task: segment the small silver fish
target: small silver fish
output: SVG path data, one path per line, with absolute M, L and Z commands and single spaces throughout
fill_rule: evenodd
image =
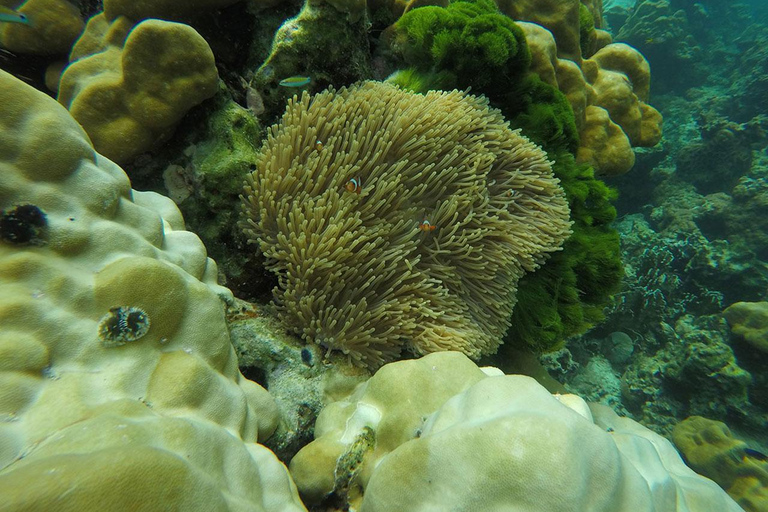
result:
M 307 85 L 311 82 L 311 78 L 307 76 L 293 76 L 280 80 L 279 85 L 285 87 L 302 87 Z
M 28 17 L 24 14 L 16 11 L 7 7 L 0 6 L 0 22 L 17 23 L 27 25 L 31 25 L 31 22 Z

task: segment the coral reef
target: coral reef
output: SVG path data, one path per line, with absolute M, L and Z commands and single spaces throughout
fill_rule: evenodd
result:
M 509 23 L 490 2 L 457 2 L 452 9 L 427 7 L 406 13 L 391 29 L 389 36 L 403 66 L 416 66 L 398 73 L 391 79 L 405 87 L 418 91 L 449 86 L 467 87 L 470 78 L 477 84 L 490 84 L 483 89 L 472 89 L 488 94 L 491 104 L 500 108 L 511 124 L 543 147 L 554 161 L 554 171 L 566 193 L 572 213 L 573 233 L 564 246 L 564 250 L 551 258 L 542 270 L 524 277 L 518 289 L 519 300 L 514 312 L 506 346 L 525 346 L 536 353 L 559 347 L 567 337 L 583 332 L 600 320 L 609 296 L 617 289 L 621 276 L 617 234 L 608 226 L 616 214 L 610 202 L 616 197 L 587 165 L 577 164 L 573 156 L 579 147 L 579 136 L 573 110 L 586 109 L 586 96 L 580 104 L 578 96 L 586 91 L 582 73 L 575 64 L 561 61 L 572 72 L 567 76 L 577 81 L 567 94 L 560 92 L 551 61 L 556 53 L 554 39 L 546 29 L 531 23 Z M 460 51 L 438 62 L 417 47 L 412 49 L 408 38 L 433 45 L 448 23 L 454 27 L 444 32 L 455 37 L 461 27 L 473 23 L 486 27 L 493 36 L 490 40 L 504 42 L 486 53 L 477 50 L 473 56 L 484 61 L 487 68 L 500 71 L 481 78 L 472 78 L 454 69 L 464 66 Z M 528 73 L 524 68 L 528 53 L 522 46 L 522 40 L 514 37 L 518 32 L 515 26 L 522 28 L 531 52 L 531 69 L 536 73 Z M 544 37 L 546 43 L 535 43 L 536 37 Z M 534 47 L 538 44 L 548 50 L 537 51 Z M 505 366 L 498 357 L 493 363 Z M 414 55 L 409 60 L 401 55 Z M 477 47 L 480 39 L 472 43 Z
M 281 123 L 271 129 L 255 171 L 248 180 L 244 198 L 248 232 L 281 282 L 274 293 L 284 324 L 306 339 L 349 355 L 356 363 L 376 367 L 397 357 L 406 348 L 420 354 L 447 349 L 461 350 L 475 358 L 496 350 L 507 327 L 515 299 L 515 285 L 523 273 L 535 270 L 569 235 L 568 207 L 544 152 L 507 126 L 499 112 L 488 108 L 486 101 L 458 92 L 417 95 L 386 84 L 370 82 L 290 102 Z
M 753 148 L 763 145 L 768 141 L 767 129 L 768 121 L 764 116 L 754 118 L 745 123 L 734 123 L 725 118 L 708 113 L 698 113 L 696 120 L 699 136 L 682 147 L 676 154 L 675 169 L 676 175 L 683 180 L 694 185 L 697 191 L 704 195 L 720 192 L 731 193 L 740 180 L 749 174 L 754 162 Z
M 217 268 L 196 236 L 186 231 L 180 213 L 167 197 L 132 190 L 125 174 L 116 165 L 95 152 L 82 128 L 52 99 L 0 71 L 0 134 L 0 203 L 6 212 L 14 205 L 33 204 L 46 214 L 43 246 L 0 242 L 0 363 L 3 391 L 0 401 L 0 500 L 9 510 L 134 510 L 139 503 L 144 510 L 305 510 L 284 467 L 268 449 L 256 443 L 275 430 L 278 419 L 275 403 L 264 389 L 241 376 L 225 323 L 224 302 L 232 300 L 230 292 L 216 284 Z
M 677 425 L 673 433 L 673 441 L 684 456 L 689 465 L 700 474 L 712 479 L 725 489 L 734 500 L 748 512 L 761 512 L 768 509 L 768 461 L 750 451 L 746 443 L 734 437 L 729 429 L 724 423 L 693 415 Z
M 291 76 L 308 76 L 311 80 L 306 89 L 316 93 L 331 85 L 338 87 L 348 85 L 372 77 L 369 46 L 367 18 L 361 18 L 351 21 L 340 15 L 338 9 L 328 3 L 320 1 L 307 1 L 297 15 L 285 21 L 275 33 L 269 54 L 254 73 L 250 85 L 253 94 L 258 95 L 265 111 L 265 116 L 270 122 L 281 114 L 287 100 L 294 95 L 296 90 L 280 86 L 280 81 Z
M 98 152 L 115 161 L 124 162 L 169 138 L 180 119 L 188 110 L 216 92 L 218 76 L 211 50 L 203 38 L 188 25 L 152 19 L 136 24 L 123 16 L 110 23 L 102 14 L 89 19 L 85 32 L 75 45 L 70 56 L 70 63 L 61 77 L 58 92 L 58 99 L 87 132 Z
M 588 405 L 575 395 L 552 395 L 529 377 L 504 375 L 494 368 L 480 369 L 460 353 L 442 352 L 415 360 L 388 364 L 346 398 L 327 405 L 318 418 L 314 441 L 300 451 L 289 466 L 301 494 L 307 504 L 332 503 L 341 508 L 349 505 L 360 511 L 450 509 L 502 510 L 512 504 L 519 511 L 555 510 L 567 503 L 572 510 L 629 511 L 638 509 L 739 511 L 738 506 L 715 484 L 687 469 L 670 443 L 633 421 L 619 417 L 605 407 Z
M 608 311 L 606 322 L 578 339 L 569 339 L 568 348 L 547 357 L 546 365 L 570 390 L 590 399 L 608 404 L 662 434 L 669 435 L 677 422 L 694 413 L 724 421 L 740 433 L 748 433 L 762 440 L 766 418 L 763 369 L 765 360 L 746 344 L 735 343 L 720 314 L 724 306 L 741 297 L 762 298 L 768 285 L 768 268 L 752 254 L 719 240 L 709 241 L 689 218 L 699 216 L 687 195 L 679 192 L 668 199 L 678 216 L 675 224 L 655 231 L 641 214 L 627 215 L 615 224 L 622 235 L 622 251 L 626 270 L 623 288 Z M 628 359 L 613 361 L 614 344 L 602 340 L 616 331 L 623 331 L 632 341 L 632 352 Z M 603 368 L 602 387 L 593 375 L 596 368 Z M 618 397 L 615 392 L 615 383 L 619 378 L 623 392 Z M 611 361 L 612 372 L 603 364 L 607 356 Z M 662 215 L 650 215 L 657 221 Z
M 689 23 L 689 17 L 685 10 L 673 6 L 669 0 L 640 0 L 629 17 L 616 34 L 616 39 L 636 47 L 652 62 L 663 88 L 679 87 L 683 83 L 688 84 L 701 83 L 703 76 L 701 67 L 698 63 L 702 55 L 702 49 L 694 36 Z
M 577 139 L 579 161 L 589 163 L 602 175 L 617 175 L 628 171 L 634 163 L 633 146 L 654 146 L 661 137 L 661 114 L 648 104 L 650 73 L 648 63 L 639 52 L 626 44 L 608 44 L 611 40 L 602 40 L 598 50 L 596 40 L 584 43 L 597 51 L 582 61 L 580 46 L 580 4 L 577 0 L 565 2 L 511 2 L 500 5 L 501 11 L 516 20 L 529 20 L 537 23 L 514 22 L 500 13 L 491 1 L 477 0 L 451 3 L 448 7 L 427 7 L 405 13 L 392 28 L 391 43 L 394 52 L 408 66 L 417 68 L 421 73 L 435 75 L 430 86 L 434 88 L 471 87 L 487 94 L 512 120 L 520 111 L 520 95 L 531 95 L 531 87 L 536 88 L 528 74 L 528 68 L 547 84 L 560 90 L 568 100 L 575 114 L 576 134 L 565 136 Z
M 742 302 L 738 302 L 725 309 L 723 313 L 729 324 L 733 333 L 747 341 L 753 348 L 768 354 L 768 302 L 758 302 L 754 303 Z
M 83 30 L 84 23 L 77 8 L 67 1 L 59 0 L 2 0 L 0 6 L 15 9 L 29 18 L 30 24 L 0 23 L 0 46 L 10 51 L 25 54 L 50 55 L 66 55 L 74 42 Z

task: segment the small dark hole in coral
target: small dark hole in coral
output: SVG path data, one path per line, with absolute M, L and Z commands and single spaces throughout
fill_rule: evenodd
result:
M 241 369 L 243 376 L 252 381 L 255 382 L 265 388 L 268 388 L 268 382 L 267 375 L 265 371 L 259 368 L 255 367 L 245 367 Z

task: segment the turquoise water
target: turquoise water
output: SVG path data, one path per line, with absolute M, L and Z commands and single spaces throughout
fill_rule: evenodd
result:
M 7 379 L 0 388 L 0 492 L 16 511 L 45 501 L 13 501 L 10 485 L 27 456 L 65 427 L 47 427 L 36 411 L 44 389 L 63 389 L 61 404 L 73 399 L 73 425 L 124 399 L 154 408 L 145 388 L 157 361 L 136 363 L 128 350 L 152 338 L 150 353 L 198 355 L 163 375 L 180 375 L 180 401 L 157 399 L 156 418 L 184 417 L 218 430 L 226 447 L 255 444 L 253 408 L 262 407 L 273 436 L 257 440 L 269 449 L 292 511 L 302 507 L 283 466 L 312 442 L 317 414 L 385 364 L 451 349 L 506 372 L 532 375 L 551 392 L 575 394 L 634 421 L 625 431 L 609 412 L 597 412 L 579 435 L 610 434 L 675 443 L 692 469 L 717 481 L 746 511 L 766 510 L 768 423 L 768 6 L 764 0 L 742 2 L 667 0 L 413 3 L 321 1 L 247 2 L 0 0 L 1 117 L 0 244 L 0 350 Z M 330 476 L 291 467 L 304 503 L 314 510 L 352 510 L 360 506 L 373 467 L 378 423 L 386 415 L 358 396 L 357 416 L 338 420 L 347 447 Z M 480 373 L 462 361 L 459 384 L 447 377 L 434 386 L 426 367 L 382 385 L 405 393 L 389 410 L 410 430 L 393 437 L 389 451 L 435 433 Z M 128 294 L 134 274 L 113 276 L 102 267 L 141 256 L 182 270 L 192 292 L 171 293 L 151 280 Z M 83 163 L 78 144 L 96 148 L 102 179 L 66 185 L 58 162 Z M 205 295 L 219 309 L 219 324 L 202 314 L 210 333 L 179 312 Z M 40 335 L 47 364 L 23 366 L 16 343 Z M 521 395 L 511 387 L 484 406 L 491 417 Z M 512 485 L 485 465 L 466 461 L 476 479 Z M 54 253 L 76 285 L 35 264 Z M 722 444 L 701 456 L 684 440 L 718 437 Z M 222 475 L 199 461 L 211 458 L 192 448 L 194 474 Z M 107 377 L 60 388 L 67 373 Z M 505 510 L 526 500 L 510 497 L 500 505 L 456 510 Z M 35 329 L 50 310 L 61 333 Z M 440 399 L 401 388 L 411 377 Z M 221 493 L 228 504 L 249 502 L 234 487 Z M 129 364 L 141 382 L 121 396 Z M 92 266 L 69 242 L 105 257 Z M 240 390 L 243 375 L 271 393 Z M 35 491 L 66 497 L 52 482 Z M 740 470 L 755 484 L 729 485 Z M 56 130 L 36 115 L 55 111 Z M 537 458 L 565 468 L 547 449 Z M 187 446 L 182 443 L 166 450 L 183 459 Z M 493 446 L 512 447 L 519 439 L 513 435 Z M 197 378 L 198 363 L 215 374 Z M 22 150 L 41 147 L 33 162 Z M 76 220 L 97 217 L 85 230 Z M 550 397 L 538 386 L 530 396 Z M 573 502 L 591 503 L 586 492 Z

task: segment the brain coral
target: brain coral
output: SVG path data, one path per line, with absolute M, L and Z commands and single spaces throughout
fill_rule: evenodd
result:
M 516 284 L 524 272 L 536 269 L 550 252 L 557 250 L 569 233 L 569 209 L 544 152 L 508 126 L 499 112 L 488 107 L 487 100 L 456 91 L 414 94 L 387 84 L 369 82 L 336 92 L 329 91 L 291 101 L 280 123 L 271 128 L 254 172 L 248 178 L 245 191 L 246 233 L 264 254 L 280 282 L 274 293 L 283 322 L 304 338 L 349 355 L 358 364 L 376 367 L 397 357 L 405 347 L 419 354 L 451 349 L 476 357 L 496 350 L 507 327 L 515 301 Z

